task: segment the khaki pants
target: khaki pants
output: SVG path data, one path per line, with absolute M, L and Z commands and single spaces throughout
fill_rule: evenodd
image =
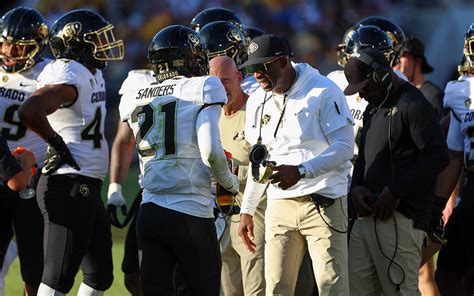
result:
M 247 250 L 238 234 L 238 230 L 240 218 L 238 214 L 226 218 L 226 228 L 220 240 L 222 261 L 221 284 L 221 295 L 230 296 L 260 296 L 265 294 L 264 268 L 264 207 L 260 204 L 253 218 L 256 250 L 253 254 Z M 259 203 L 266 203 L 265 199 Z
M 304 196 L 297 198 L 274 200 L 268 200 L 265 222 L 265 267 L 266 295 L 282 295 L 286 296 L 293 295 L 300 265 L 307 247 L 313 263 L 313 269 L 318 287 L 319 295 L 349 295 L 348 268 L 347 233 L 341 234 L 328 227 L 322 219 L 310 197 Z M 321 209 L 321 214 L 332 227 L 342 231 L 347 229 L 347 210 L 346 197 L 340 197 L 331 206 Z
M 394 212 L 394 217 L 386 221 L 375 220 L 371 217 L 365 217 L 356 221 L 352 230 L 350 238 L 349 251 L 350 290 L 351 296 L 364 295 L 382 295 L 386 296 L 395 295 L 420 295 L 418 288 L 418 274 L 421 258 L 423 240 L 426 235 L 424 231 L 413 228 L 413 220 L 407 218 L 398 212 Z M 394 283 L 404 282 L 400 285 L 400 291 L 396 290 L 396 286 L 389 281 L 388 273 Z M 396 264 L 392 264 L 389 269 L 390 261 L 396 249 L 396 253 L 394 260 Z M 390 259 L 385 258 L 379 249 L 379 242 L 384 254 Z M 376 226 L 378 241 L 374 230 L 374 221 Z M 398 245 L 396 242 L 398 235 Z

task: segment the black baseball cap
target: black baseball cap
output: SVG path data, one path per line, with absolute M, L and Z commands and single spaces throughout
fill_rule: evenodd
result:
M 250 66 L 258 64 L 262 64 L 272 60 L 277 57 L 284 56 L 290 56 L 290 51 L 286 41 L 281 37 L 269 34 L 265 34 L 254 38 L 249 45 L 247 50 L 248 54 L 248 58 L 246 62 L 241 65 L 240 68 L 244 68 Z
M 371 48 L 361 49 L 358 53 L 353 53 L 350 58 L 347 62 L 344 67 L 344 73 L 348 82 L 348 86 L 345 88 L 344 93 L 346 95 L 352 95 L 358 93 L 367 83 L 371 77 L 373 70 L 376 65 L 373 64 L 372 66 L 364 62 L 360 59 L 365 59 L 359 54 L 362 53 L 368 55 L 373 61 L 380 66 L 385 68 L 390 69 L 390 65 L 387 59 L 383 53 L 379 50 Z
M 432 66 L 428 64 L 427 60 L 425 56 L 425 47 L 421 40 L 415 37 L 412 37 L 408 39 L 403 43 L 402 53 L 407 52 L 411 53 L 415 57 L 421 58 L 423 59 L 423 63 L 421 67 L 422 73 L 430 73 L 434 70 Z

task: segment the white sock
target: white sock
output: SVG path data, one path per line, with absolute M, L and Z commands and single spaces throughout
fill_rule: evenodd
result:
M 65 296 L 65 294 L 61 292 L 57 291 L 50 287 L 42 283 L 41 283 L 38 290 L 37 296 Z
M 83 283 L 82 282 L 79 288 L 77 296 L 102 296 L 104 293 L 104 291 L 100 291 L 96 290 L 89 286 Z

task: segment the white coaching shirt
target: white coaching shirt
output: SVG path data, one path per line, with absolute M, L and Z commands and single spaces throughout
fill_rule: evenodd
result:
M 198 217 L 209 218 L 213 217 L 210 189 L 211 171 L 203 162 L 198 144 L 196 129 L 198 114 L 205 104 L 217 104 L 221 105 L 227 103 L 227 96 L 220 80 L 216 77 L 205 76 L 189 78 L 181 77 L 166 80 L 161 83 L 156 82 L 132 92 L 123 94 L 119 108 L 121 119 L 128 122 L 134 133 L 141 160 L 144 166 L 143 199 L 142 203 L 152 202 L 163 207 Z M 222 157 L 221 161 L 224 166 L 225 175 L 228 179 L 231 175 L 221 146 Z M 216 117 L 216 127 L 218 122 L 218 117 Z M 218 180 L 222 176 L 215 176 Z
M 47 117 L 52 127 L 64 140 L 73 157 L 82 170 L 78 171 L 65 164 L 52 174 L 77 174 L 99 179 L 104 180 L 108 171 L 109 161 L 108 145 L 104 135 L 104 123 L 106 115 L 106 101 L 105 84 L 101 71 L 97 69 L 94 75 L 83 65 L 73 60 L 65 59 L 57 59 L 46 66 L 38 78 L 39 88 L 49 84 L 60 84 L 71 85 L 75 87 L 78 95 L 76 101 L 69 105 L 63 106 Z
M 449 149 L 456 151 L 464 151 L 464 163 L 466 167 L 471 170 L 474 169 L 474 149 L 470 149 L 474 141 L 474 106 L 473 102 L 474 98 L 474 77 L 461 76 L 458 80 L 450 81 L 445 88 L 445 95 L 443 100 L 444 108 L 448 108 L 451 109 L 449 132 L 448 133 L 447 142 Z
M 43 139 L 39 137 L 36 133 L 26 127 L 21 121 L 18 116 L 18 110 L 21 104 L 25 102 L 37 88 L 37 78 L 45 66 L 52 60 L 47 59 L 37 62 L 32 68 L 25 71 L 13 73 L 4 72 L 0 72 L 0 130 L 2 134 L 7 141 L 10 151 L 13 151 L 16 147 L 21 146 L 31 150 L 35 156 L 39 167 L 43 166 L 44 159 L 47 146 Z
M 267 146 L 269 155 L 268 159 L 280 164 L 296 165 L 314 159 L 330 146 L 325 135 L 347 125 L 353 124 L 352 117 L 343 94 L 333 82 L 321 75 L 318 71 L 307 64 L 295 64 L 295 68 L 299 74 L 295 83 L 288 92 L 286 108 L 282 117 L 282 111 L 284 107 L 283 95 L 275 97 L 260 88 L 249 97 L 247 104 L 245 133 L 248 141 L 252 145 L 257 143 L 261 127 L 262 144 Z M 330 198 L 336 198 L 347 194 L 347 176 L 352 166 L 349 159 L 337 168 L 314 178 L 303 178 L 296 184 L 285 191 L 272 184 L 268 185 L 267 195 L 269 199 L 277 199 L 297 197 L 314 193 L 318 193 Z M 249 177 L 244 194 L 242 213 L 253 214 L 261 194 L 267 185 L 256 183 Z M 282 124 L 277 128 L 280 116 Z

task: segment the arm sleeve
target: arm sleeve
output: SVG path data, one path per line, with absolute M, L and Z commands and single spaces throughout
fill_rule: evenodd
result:
M 6 142 L 3 137 L 0 137 L 0 180 L 4 182 L 8 181 L 8 180 L 22 170 L 21 166 L 19 164 L 13 156 L 10 151 L 8 147 Z
M 230 172 L 225 154 L 221 144 L 218 123 L 221 112 L 221 107 L 217 105 L 213 105 L 205 108 L 197 115 L 196 128 L 198 144 L 200 151 L 201 157 L 205 165 L 209 166 L 213 175 L 222 186 L 227 190 L 235 194 L 239 191 L 239 183 L 237 177 Z
M 249 173 L 247 177 L 247 181 L 244 192 L 242 202 L 241 209 L 241 213 L 249 214 L 253 216 L 258 206 L 260 199 L 268 186 L 268 183 L 264 184 L 255 182 L 252 177 L 252 174 Z M 249 166 L 249 170 L 251 170 L 250 168 Z
M 306 170 L 306 178 L 315 178 L 340 166 L 353 157 L 354 151 L 354 134 L 352 126 L 348 124 L 338 129 L 333 131 L 326 135 L 330 144 L 320 155 L 302 164 Z
M 391 185 L 389 187 L 396 197 L 402 199 L 416 193 L 417 189 L 420 184 L 431 184 L 438 174 L 449 164 L 449 159 L 447 151 L 446 143 L 439 125 L 435 118 L 435 114 L 424 104 L 430 104 L 425 100 L 423 101 L 417 98 L 408 98 L 408 103 L 405 111 L 407 115 L 401 114 L 406 117 L 407 127 L 413 142 L 416 146 L 419 152 L 418 157 L 410 161 L 413 165 L 405 165 L 394 168 Z

